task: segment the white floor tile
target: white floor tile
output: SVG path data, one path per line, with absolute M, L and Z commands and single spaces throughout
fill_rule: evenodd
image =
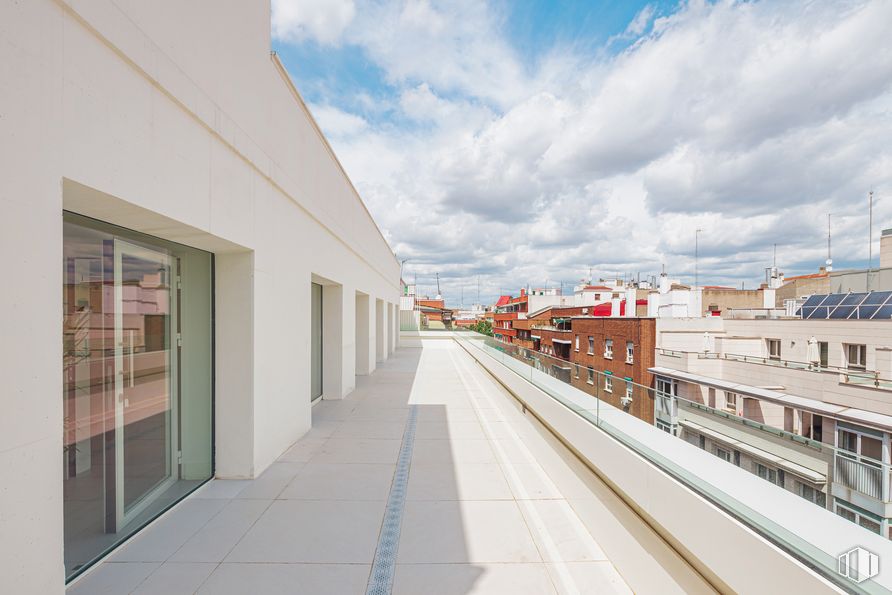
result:
M 541 560 L 516 503 L 512 501 L 476 501 L 442 502 L 407 501 L 405 507 L 398 558 L 398 563 L 464 563 L 535 562 Z
M 416 440 L 413 447 L 412 465 L 441 464 L 457 464 L 470 463 L 474 464 L 487 463 L 495 463 L 496 459 L 488 440 Z
M 365 591 L 370 569 L 370 565 L 350 564 L 240 564 L 224 563 L 213 572 L 198 592 L 202 595 L 244 595 L 248 594 L 277 595 L 293 595 L 297 593 L 305 593 L 315 595 L 363 595 Z
M 184 544 L 168 561 L 181 562 L 221 562 L 241 538 L 260 517 L 270 504 L 271 500 L 231 500 L 224 509 L 212 519 Z
M 512 500 L 511 491 L 499 465 L 494 463 L 484 463 L 482 464 L 463 464 L 459 465 L 443 464 L 415 465 L 410 469 L 407 494 L 407 500 Z
M 218 565 L 214 563 L 175 563 L 167 562 L 154 572 L 133 591 L 133 595 L 192 595 L 210 575 Z
M 397 564 L 393 589 L 393 595 L 413 595 L 422 593 L 426 595 L 547 595 L 555 592 L 545 566 L 540 564 Z
M 396 465 L 347 463 L 308 463 L 293 479 L 289 485 L 279 495 L 279 499 L 321 500 L 386 501 L 391 487 Z
M 383 517 L 384 502 L 345 502 L 294 500 L 277 500 L 271 505 L 226 558 L 225 562 L 334 563 L 369 564 L 373 559 L 379 531 Z
M 136 562 L 114 563 L 107 562 L 92 570 L 67 589 L 67 595 L 114 595 L 130 593 L 153 572 L 159 567 L 160 563 L 144 563 Z

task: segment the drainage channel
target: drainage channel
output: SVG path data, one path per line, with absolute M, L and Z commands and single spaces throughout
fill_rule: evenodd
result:
M 394 476 L 387 502 L 382 527 L 376 548 L 375 555 L 366 592 L 367 595 L 391 595 L 403 514 L 417 421 L 417 405 L 412 405 L 409 412 Z

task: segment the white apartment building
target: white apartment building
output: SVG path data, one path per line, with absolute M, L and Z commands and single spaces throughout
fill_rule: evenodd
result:
M 657 392 L 678 397 L 677 401 L 658 398 L 657 425 L 722 458 L 747 469 L 877 533 L 891 537 L 892 497 L 890 493 L 890 438 L 892 430 L 892 326 L 888 320 L 720 319 L 716 318 L 658 320 L 655 373 Z
M 0 572 L 5 593 L 63 593 L 65 582 L 209 478 L 255 478 L 309 428 L 314 399 L 341 399 L 395 349 L 398 335 L 399 264 L 270 46 L 269 2 L 89 1 L 31 0 L 0 3 L 0 162 L 0 235 L 10 268 L 3 297 L 3 416 L 0 422 Z

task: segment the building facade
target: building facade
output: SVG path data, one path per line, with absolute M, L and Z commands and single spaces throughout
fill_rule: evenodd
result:
M 12 412 L 0 422 L 0 463 L 7 479 L 0 493 L 0 549 L 4 591 L 12 593 L 63 593 L 65 582 L 210 477 L 255 478 L 310 427 L 312 400 L 343 398 L 395 348 L 398 335 L 399 264 L 271 48 L 269 3 L 79 2 L 0 3 L 0 36 L 3 40 L 0 133 L 5 174 L 0 185 L 0 226 L 16 286 L 4 293 L 4 405 Z
M 656 321 L 652 318 L 580 317 L 572 317 L 572 344 L 569 351 L 572 370 L 571 385 L 590 393 L 650 424 L 654 424 L 654 400 L 652 392 L 639 388 L 653 386 L 653 375 L 649 370 L 654 364 Z
M 657 390 L 657 425 L 820 506 L 825 507 L 874 532 L 889 537 L 892 506 L 890 491 L 890 435 L 892 431 L 892 359 L 892 327 L 887 320 L 803 320 L 794 318 L 777 320 L 744 320 L 714 319 L 659 321 L 656 364 L 652 369 Z

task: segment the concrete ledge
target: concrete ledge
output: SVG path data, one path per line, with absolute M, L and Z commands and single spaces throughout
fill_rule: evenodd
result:
M 766 580 L 770 578 L 772 591 L 823 593 L 843 591 L 816 572 L 647 460 L 482 350 L 463 346 L 480 364 L 606 483 L 689 563 L 720 592 L 751 592 L 764 589 Z M 655 428 L 601 402 L 599 415 L 610 424 L 638 422 L 646 432 L 662 433 Z M 713 456 L 666 434 L 665 439 L 671 450 L 679 448 L 692 449 L 694 462 L 727 466 L 722 460 L 697 461 L 698 455 Z M 872 535 L 852 525 L 867 547 L 873 549 Z M 861 587 L 881 588 L 879 584 L 862 583 Z M 853 544 L 844 541 L 839 544 L 840 551 Z M 725 469 L 721 472 L 734 471 L 750 475 L 737 468 Z M 585 410 L 591 407 L 591 396 L 579 394 L 590 402 Z M 756 490 L 774 486 L 755 484 Z M 655 444 L 665 437 L 655 435 Z M 576 390 L 566 385 L 561 389 Z

